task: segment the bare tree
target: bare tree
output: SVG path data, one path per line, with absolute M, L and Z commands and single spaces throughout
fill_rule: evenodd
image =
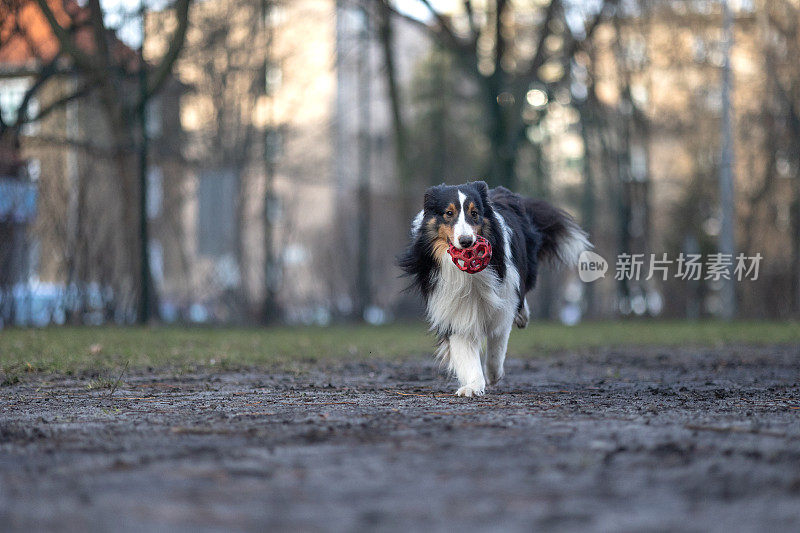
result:
M 429 31 L 436 41 L 455 55 L 460 66 L 480 88 L 486 119 L 486 134 L 491 146 L 487 170 L 488 178 L 496 185 L 515 186 L 517 158 L 521 144 L 525 142 L 524 133 L 526 126 L 523 116 L 526 93 L 536 84 L 551 87 L 563 78 L 564 66 L 589 38 L 616 2 L 612 0 L 606 0 L 595 14 L 573 13 L 586 16 L 580 28 L 567 23 L 565 13 L 567 9 L 576 10 L 574 6 L 567 6 L 560 0 L 552 0 L 542 7 L 521 7 L 505 0 L 495 0 L 483 3 L 479 9 L 469 0 L 463 2 L 463 12 L 453 16 L 437 10 L 428 0 L 421 0 L 431 14 L 431 21 L 422 21 L 402 13 L 388 0 L 381 1 L 396 14 Z M 523 18 L 513 16 L 524 9 L 529 10 L 524 19 L 530 23 L 522 24 L 514 22 Z
M 143 124 L 137 132 L 136 125 L 150 99 L 162 89 L 183 46 L 188 25 L 190 0 L 175 0 L 174 7 L 176 25 L 165 49 L 152 68 L 144 64 L 141 58 L 120 43 L 111 29 L 107 27 L 99 0 L 88 0 L 85 9 L 77 10 L 68 25 L 63 24 L 55 14 L 52 3 L 45 0 L 35 0 L 58 43 L 59 49 L 57 56 L 62 56 L 68 60 L 72 70 L 82 79 L 82 86 L 74 93 L 61 100 L 75 99 L 90 87 L 97 92 L 110 140 L 112 156 L 117 173 L 117 183 L 120 196 L 128 200 L 123 202 L 120 215 L 121 227 L 127 228 L 122 236 L 128 255 L 126 262 L 130 270 L 120 286 L 128 286 L 132 294 L 139 294 L 139 317 L 145 317 L 149 313 L 143 307 L 148 298 L 144 297 L 149 289 L 138 274 L 140 264 L 146 265 L 146 245 L 137 229 L 144 225 L 143 207 L 144 197 L 138 174 L 135 148 L 145 139 Z M 76 41 L 74 27 L 86 24 L 91 30 L 91 45 Z M 149 70 L 140 91 L 131 91 L 131 83 L 145 69 Z M 46 66 L 41 75 L 48 75 Z M 53 102 L 59 105 L 66 102 Z

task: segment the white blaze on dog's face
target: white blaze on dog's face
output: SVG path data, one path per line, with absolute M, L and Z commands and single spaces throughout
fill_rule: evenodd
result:
M 471 219 L 470 215 L 465 212 L 468 206 L 465 206 L 466 195 L 460 189 L 458 192 L 458 199 L 460 204 L 459 211 L 459 215 L 456 223 L 454 227 L 454 234 L 453 243 L 456 248 L 468 248 L 474 244 L 476 239 L 476 234 L 472 225 L 467 220 L 468 216 Z

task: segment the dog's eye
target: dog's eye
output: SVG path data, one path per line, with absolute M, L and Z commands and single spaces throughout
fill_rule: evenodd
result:
M 472 211 L 471 216 L 476 219 L 478 218 L 478 212 L 476 211 Z
M 449 210 L 445 212 L 445 216 L 450 217 L 452 217 L 454 214 L 454 212 L 450 210 Z

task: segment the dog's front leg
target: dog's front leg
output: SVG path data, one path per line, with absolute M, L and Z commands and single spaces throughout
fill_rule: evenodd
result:
M 486 371 L 486 378 L 490 385 L 494 385 L 504 376 L 504 362 L 506 354 L 508 340 L 511 329 L 511 322 L 506 326 L 501 327 L 499 331 L 494 331 L 488 335 L 487 344 Z
M 455 395 L 468 397 L 484 395 L 485 389 L 485 381 L 480 356 L 480 340 L 471 337 L 459 335 L 451 335 L 449 339 L 450 357 L 450 365 L 458 380 L 460 386 Z

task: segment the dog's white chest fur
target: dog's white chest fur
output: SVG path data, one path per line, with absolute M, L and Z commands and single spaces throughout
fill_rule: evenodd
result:
M 508 261 L 504 280 L 499 280 L 493 269 L 489 268 L 475 274 L 468 274 L 458 269 L 452 262 L 448 255 L 444 254 L 440 259 L 440 270 L 427 304 L 427 314 L 432 327 L 441 332 L 446 332 L 478 338 L 502 328 L 512 320 L 518 303 L 517 288 L 519 284 L 519 276 L 512 263 Z

